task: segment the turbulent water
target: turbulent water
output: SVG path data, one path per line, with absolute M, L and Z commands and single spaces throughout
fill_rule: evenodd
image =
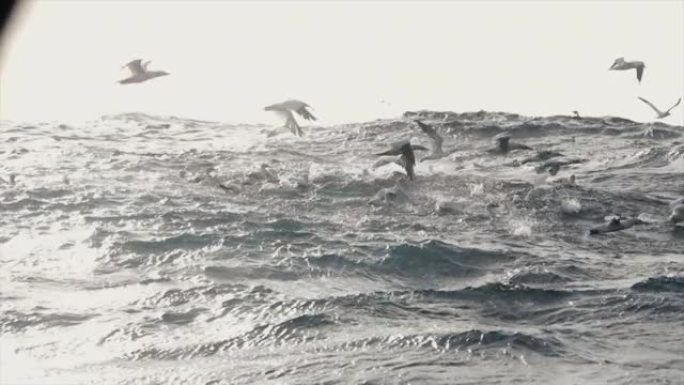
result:
M 302 139 L 270 128 L 131 114 L 104 117 L 83 125 L 1 123 L 0 152 L 0 383 L 7 384 L 676 384 L 684 379 L 684 227 L 666 222 L 672 200 L 684 195 L 684 127 L 640 123 L 618 118 L 525 117 L 506 113 L 446 113 L 409 111 L 402 118 L 330 127 L 309 127 Z M 389 143 L 414 137 L 415 143 L 430 143 L 411 120 L 420 117 L 445 135 L 445 150 L 458 149 L 447 158 L 418 162 L 415 181 L 408 181 L 397 164 L 372 167 Z M 537 150 L 555 150 L 565 155 L 545 160 L 562 166 L 554 177 L 543 170 L 545 161 L 533 159 L 535 152 L 517 150 L 504 155 L 487 154 L 494 136 L 504 132 Z M 589 236 L 588 229 L 604 224 L 613 215 L 641 218 L 640 223 L 624 231 Z M 574 174 L 576 184 L 562 182 Z

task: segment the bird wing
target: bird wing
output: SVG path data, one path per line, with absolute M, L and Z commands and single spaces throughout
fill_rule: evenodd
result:
M 423 146 L 419 145 L 411 145 L 413 150 L 415 151 L 418 150 L 426 151 L 429 150 L 429 149 Z
M 396 148 L 397 149 L 393 148 L 384 152 L 375 154 L 377 156 L 383 156 L 398 155 L 401 153 L 400 149 Z
M 392 155 L 398 155 L 402 154 L 402 147 L 406 145 L 410 145 L 410 140 L 402 140 L 397 142 L 391 143 L 390 147 L 391 148 L 382 153 L 377 154 L 375 154 L 379 156 Z
M 387 164 L 394 163 L 395 163 L 399 160 L 395 157 L 384 157 L 386 158 L 381 158 L 372 165 L 371 168 L 374 169 L 378 168 Z
M 647 100 L 641 97 L 638 97 L 638 99 L 650 106 L 657 114 L 661 115 L 663 113 L 659 109 L 650 102 Z
M 142 64 L 142 66 L 143 70 L 147 71 L 148 69 L 148 65 L 152 62 L 150 61 L 146 61 L 146 62 Z
M 137 59 L 128 63 L 121 68 L 128 67 L 132 74 L 135 75 L 140 75 L 144 73 L 145 73 L 145 69 L 143 67 L 141 63 L 141 59 Z
M 293 110 L 297 110 L 303 107 L 310 107 L 305 103 L 299 100 L 291 99 L 290 99 L 280 103 L 284 108 L 285 108 Z
M 639 82 L 641 81 L 644 70 L 644 66 L 643 65 L 636 68 L 636 70 L 637 78 Z
M 312 115 L 311 112 L 306 109 L 307 105 L 304 105 L 298 109 L 296 109 L 296 112 L 305 119 L 310 120 L 316 120 L 315 116 Z
M 681 100 L 681 96 L 676 103 L 669 109 L 665 112 L 668 113 L 673 109 L 680 104 Z
M 273 104 L 265 107 L 265 110 L 270 111 L 276 111 L 276 112 L 285 110 L 285 108 L 283 108 L 281 104 L 277 103 L 279 104 Z
M 278 115 L 285 119 L 285 127 L 289 129 L 293 134 L 299 136 L 303 136 L 303 132 L 298 124 L 295 119 L 291 111 L 287 110 L 274 110 Z
M 418 120 L 413 120 L 417 123 L 421 130 L 433 140 L 433 153 L 442 153 L 443 138 L 437 132 L 434 128 Z
M 413 180 L 414 176 L 415 156 L 412 147 L 410 143 L 406 143 L 400 148 L 402 156 L 401 157 L 404 162 L 404 167 L 410 180 Z

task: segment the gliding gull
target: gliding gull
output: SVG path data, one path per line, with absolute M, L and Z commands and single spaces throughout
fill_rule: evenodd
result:
M 296 112 L 305 119 L 310 120 L 317 120 L 306 108 L 311 108 L 308 104 L 298 100 L 288 100 L 284 102 L 271 105 L 264 108 L 267 111 L 274 111 L 286 119 L 285 126 L 287 128 L 294 134 L 298 136 L 303 136 L 303 131 L 293 116 L 292 111 Z
M 608 70 L 625 70 L 636 69 L 636 73 L 638 81 L 640 82 L 642 78 L 643 73 L 645 66 L 644 62 L 638 61 L 625 61 L 623 57 L 616 59 L 612 65 Z
M 150 62 L 149 60 L 143 64 L 140 59 L 136 59 L 123 66 L 122 68 L 127 67 L 131 72 L 131 76 L 128 77 L 119 81 L 120 84 L 124 84 L 139 83 L 146 81 L 153 78 L 169 75 L 169 73 L 162 71 L 149 71 L 147 68 Z
M 647 100 L 641 97 L 638 97 L 638 99 L 650 106 L 657 114 L 656 120 L 657 119 L 662 119 L 670 115 L 670 111 L 680 104 L 681 100 L 681 96 L 678 100 L 674 105 L 664 112 L 658 109 L 657 107 Z

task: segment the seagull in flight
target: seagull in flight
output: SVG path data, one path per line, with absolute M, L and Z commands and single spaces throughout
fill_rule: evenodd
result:
M 312 108 L 307 104 L 298 100 L 288 100 L 281 103 L 271 105 L 264 108 L 267 111 L 274 111 L 286 119 L 285 126 L 287 128 L 294 134 L 298 136 L 303 136 L 303 131 L 295 119 L 291 111 L 294 111 L 307 120 L 311 120 L 315 121 L 316 119 L 307 108 Z
M 415 155 L 413 150 L 428 150 L 427 148 L 417 145 L 412 145 L 409 140 L 399 142 L 394 144 L 391 149 L 381 153 L 375 154 L 378 156 L 383 156 L 400 155 L 399 158 L 395 162 L 406 170 L 406 172 L 410 180 L 414 180 Z M 384 163 L 390 163 L 389 161 Z
M 532 148 L 526 145 L 518 143 L 510 143 L 510 136 L 503 134 L 504 135 L 499 135 L 494 138 L 497 144 L 497 147 L 486 151 L 492 154 L 507 154 L 509 151 L 518 149 L 521 150 L 532 150 Z
M 681 100 L 681 96 L 678 100 L 674 105 L 667 110 L 666 111 L 662 111 L 657 108 L 657 107 L 647 100 L 641 97 L 638 97 L 638 99 L 650 106 L 657 114 L 657 119 L 662 119 L 670 115 L 670 111 L 680 104 Z
M 577 119 L 581 119 L 581 117 L 578 111 L 577 110 L 573 110 L 572 113 L 574 114 L 574 118 Z
M 420 162 L 427 160 L 434 159 L 439 159 L 447 156 L 452 153 L 456 151 L 455 149 L 447 153 L 443 152 L 443 137 L 439 135 L 436 129 L 431 126 L 424 123 L 419 120 L 413 120 L 427 136 L 431 138 L 432 142 L 431 146 L 432 148 L 431 154 L 421 159 Z
M 623 57 L 616 59 L 612 65 L 608 70 L 625 70 L 636 69 L 636 73 L 638 81 L 641 81 L 645 66 L 644 62 L 638 61 L 625 61 Z
M 169 73 L 162 71 L 151 71 L 147 69 L 150 62 L 149 60 L 144 63 L 143 64 L 141 59 L 137 59 L 128 63 L 122 67 L 122 69 L 126 67 L 130 70 L 131 74 L 128 78 L 123 79 L 118 82 L 121 84 L 141 83 L 154 78 L 169 75 Z

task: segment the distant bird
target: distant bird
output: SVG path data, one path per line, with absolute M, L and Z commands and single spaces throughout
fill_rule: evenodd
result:
M 439 135 L 437 131 L 433 127 L 422 122 L 418 120 L 413 120 L 427 136 L 431 138 L 431 153 L 425 157 L 420 160 L 421 162 L 426 160 L 443 158 L 456 151 L 456 149 L 446 153 L 443 150 L 443 137 Z
M 645 66 L 644 62 L 638 61 L 625 61 L 623 57 L 616 59 L 612 65 L 608 70 L 625 70 L 636 69 L 636 73 L 638 81 L 641 81 Z
M 292 111 L 296 112 L 305 119 L 314 121 L 317 119 L 305 108 L 312 108 L 307 104 L 298 100 L 288 100 L 281 103 L 271 105 L 264 108 L 267 111 L 274 111 L 286 119 L 285 126 L 287 128 L 294 134 L 298 136 L 303 136 L 303 131 L 293 116 Z
M 619 231 L 630 228 L 637 224 L 645 224 L 642 220 L 638 218 L 630 218 L 624 219 L 618 216 L 611 218 L 609 222 L 606 224 L 590 229 L 589 232 L 590 235 L 602 234 L 612 232 Z
M 136 59 L 121 67 L 123 68 L 126 67 L 131 71 L 131 76 L 125 79 L 119 81 L 120 84 L 124 84 L 139 83 L 158 77 L 169 75 L 169 73 L 162 71 L 151 71 L 147 69 L 150 62 L 149 60 L 143 64 L 141 59 Z
M 678 100 L 673 106 L 666 111 L 662 111 L 657 108 L 657 107 L 647 100 L 641 97 L 638 97 L 638 99 L 650 106 L 657 114 L 657 119 L 662 119 L 670 115 L 670 111 L 680 104 L 681 100 L 681 96 Z
M 669 219 L 671 222 L 676 223 L 683 222 L 684 220 L 684 205 L 680 205 L 674 207 L 670 216 Z
M 384 152 L 376 154 L 378 156 L 385 156 L 400 155 L 399 159 L 395 162 L 405 169 L 409 179 L 413 180 L 414 178 L 415 157 L 414 150 L 427 150 L 427 148 L 417 145 L 412 145 L 409 140 L 397 143 L 390 149 Z
M 670 207 L 672 208 L 672 212 L 668 220 L 674 223 L 684 222 L 684 198 L 680 198 L 670 203 Z
M 532 150 L 532 148 L 523 144 L 515 143 L 510 143 L 510 136 L 506 135 L 501 135 L 494 138 L 497 143 L 497 147 L 486 151 L 493 154 L 505 154 L 512 150 L 518 149 L 527 150 Z
M 581 117 L 577 110 L 573 110 L 572 113 L 574 114 L 574 118 L 579 119 L 581 119 Z

